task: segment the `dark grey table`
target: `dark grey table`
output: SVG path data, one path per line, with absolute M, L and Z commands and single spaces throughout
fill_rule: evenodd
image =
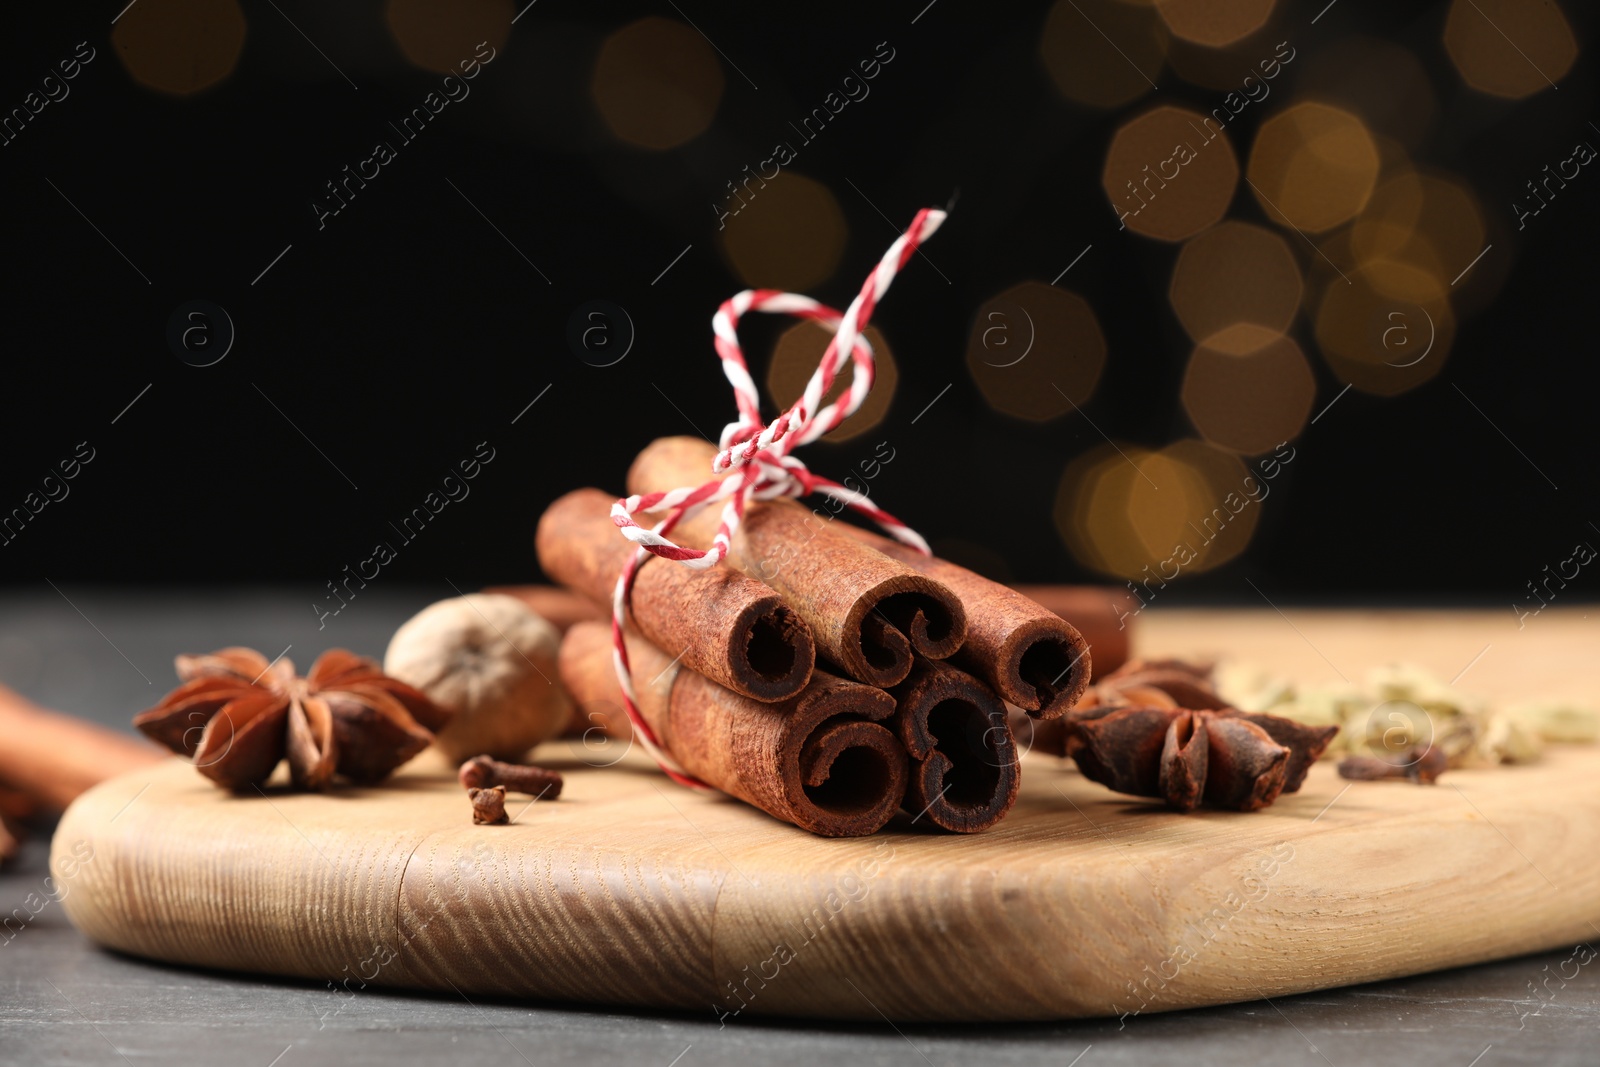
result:
M 622 1012 L 607 1008 L 502 1003 L 369 991 L 345 1001 L 321 985 L 179 969 L 100 950 L 76 932 L 52 903 L 23 927 L 0 931 L 0 1064 L 222 1064 L 228 1067 L 295 1067 L 318 1062 L 342 1065 L 615 1063 L 646 1067 L 839 1062 L 943 1067 L 975 1061 L 1071 1065 L 1228 1063 L 1346 1067 L 1371 1063 L 1423 1063 L 1457 1067 L 1497 1067 L 1504 1064 L 1600 1064 L 1600 960 L 1564 984 L 1555 976 L 1571 949 L 1397 981 L 1208 1010 L 1072 1023 L 989 1026 L 844 1025 L 740 1019 L 721 1028 L 712 1016 Z M 319 651 L 337 644 L 380 657 L 390 631 L 417 608 L 453 589 L 368 590 L 320 629 L 312 604 L 320 590 L 220 591 L 162 598 L 66 587 L 37 596 L 9 596 L 0 607 L 0 680 L 42 703 L 119 725 L 171 687 L 171 654 L 245 643 L 273 655 L 285 648 L 303 669 Z M 47 850 L 38 841 L 0 874 L 0 910 L 8 913 L 43 888 Z

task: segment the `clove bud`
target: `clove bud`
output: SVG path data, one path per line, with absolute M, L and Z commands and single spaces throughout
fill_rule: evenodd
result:
M 1353 755 L 1340 760 L 1337 773 L 1343 778 L 1356 781 L 1407 780 L 1420 784 L 1436 784 L 1438 778 L 1448 767 L 1448 758 L 1442 750 L 1431 745 L 1426 747 L 1416 746 L 1392 759 L 1363 755 Z
M 560 794 L 563 784 L 561 773 L 535 766 L 502 762 L 485 755 L 479 755 L 462 763 L 457 774 L 463 787 L 469 790 L 501 786 L 508 790 L 529 795 L 539 799 L 556 799 Z
M 509 821 L 505 808 L 505 786 L 495 786 L 488 788 L 469 788 L 467 792 L 472 805 L 474 823 L 480 825 L 504 824 Z

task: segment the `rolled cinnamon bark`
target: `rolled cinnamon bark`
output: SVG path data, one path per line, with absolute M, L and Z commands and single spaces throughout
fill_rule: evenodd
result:
M 778 818 L 824 837 L 863 836 L 877 831 L 896 813 L 906 795 L 907 759 L 904 747 L 881 722 L 894 714 L 894 701 L 887 693 L 817 670 L 802 693 L 781 703 L 762 703 L 737 694 L 692 671 L 675 668 L 666 653 L 629 634 L 628 650 L 637 681 L 639 711 L 665 748 L 689 774 Z M 619 686 L 613 670 L 610 629 L 600 624 L 585 623 L 572 627 L 563 643 L 558 663 L 563 682 L 579 707 L 602 707 L 601 723 L 610 726 L 618 720 L 608 712 L 619 700 Z M 628 725 L 625 719 L 615 728 L 622 733 Z
M 925 819 L 944 829 L 964 833 L 983 831 L 1000 821 L 1015 803 L 1020 783 L 1017 748 L 1003 703 L 979 679 L 940 662 L 919 661 L 906 681 L 893 691 L 897 708 L 893 724 L 911 759 L 910 777 L 904 806 L 916 822 Z
M 1088 684 L 1092 668 L 1089 646 L 1078 630 L 1062 617 L 1018 592 L 948 561 L 925 555 L 904 544 L 860 528 L 838 523 L 836 528 L 950 588 L 962 601 L 968 621 L 967 639 L 951 660 L 989 684 L 1003 699 L 1040 719 L 1060 718 L 1078 701 Z
M 957 650 L 967 635 L 966 612 L 959 598 L 948 588 L 840 532 L 835 523 L 789 500 L 750 503 L 727 560 L 739 571 L 776 589 L 810 627 L 819 651 L 851 677 L 872 686 L 889 687 L 903 681 L 910 672 L 914 653 L 929 659 L 945 659 Z M 695 437 L 658 438 L 638 456 L 628 474 L 629 493 L 649 493 L 704 482 L 710 474 L 715 447 Z M 672 536 L 696 547 L 709 547 L 719 522 L 719 508 L 707 507 L 675 528 Z
M 0 686 L 0 749 L 0 784 L 24 793 L 45 810 L 63 811 L 77 796 L 103 780 L 166 759 L 169 754 L 144 741 L 68 715 L 42 708 L 10 689 Z
M 1019 584 L 1012 588 L 1070 623 L 1083 635 L 1091 651 L 1094 677 L 1102 677 L 1121 666 L 1130 656 L 1131 626 L 1139 610 L 1139 602 L 1125 590 L 1112 587 L 1039 584 Z
M 485 587 L 483 592 L 510 596 L 521 601 L 563 633 L 578 621 L 603 620 L 606 614 L 603 608 L 587 598 L 564 588 L 549 585 L 528 584 Z
M 699 571 L 652 557 L 637 571 L 630 600 L 630 621 L 645 639 L 701 674 L 741 694 L 765 702 L 784 700 L 800 692 L 810 679 L 815 662 L 815 644 L 806 623 L 769 587 L 724 567 Z M 536 543 L 541 567 L 550 576 L 602 604 L 609 604 L 618 577 L 636 548 L 618 532 L 608 513 L 615 497 L 596 489 L 579 489 L 560 498 L 547 508 L 538 525 Z

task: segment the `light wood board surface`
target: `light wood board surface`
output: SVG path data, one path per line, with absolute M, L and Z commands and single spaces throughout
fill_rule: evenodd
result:
M 819 840 L 737 803 L 677 790 L 631 755 L 606 770 L 584 765 L 613 757 L 560 744 L 542 750 L 542 761 L 569 771 L 562 800 L 530 806 L 508 827 L 475 827 L 449 768 L 424 756 L 381 789 L 229 796 L 177 760 L 100 785 L 72 806 L 56 834 L 51 863 L 67 914 L 89 937 L 124 951 L 176 963 L 301 977 L 357 990 L 372 985 L 725 1012 L 906 1020 L 1025 1019 L 1149 1012 L 1305 991 L 1493 959 L 1590 939 L 1600 930 L 1600 747 L 1553 748 L 1540 765 L 1450 772 L 1436 788 L 1341 781 L 1324 762 L 1301 790 L 1261 812 L 1172 814 L 1151 803 L 1109 793 L 1053 759 L 1028 756 L 1017 809 L 991 832 L 958 838 L 898 823 L 866 840 Z M 1239 651 L 1305 680 L 1359 676 L 1393 655 L 1421 662 L 1449 677 L 1472 663 L 1460 687 L 1494 697 L 1571 696 L 1596 702 L 1594 625 L 1579 612 L 1548 611 L 1519 631 L 1508 617 L 1479 614 L 1146 611 L 1138 640 L 1146 654 Z

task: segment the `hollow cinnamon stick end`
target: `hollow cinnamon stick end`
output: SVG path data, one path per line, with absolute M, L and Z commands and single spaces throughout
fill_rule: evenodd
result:
M 888 693 L 817 671 L 810 687 L 791 705 L 787 718 L 791 726 L 776 760 L 780 791 L 770 812 L 810 832 L 829 837 L 865 836 L 880 830 L 898 810 L 907 786 L 908 756 L 896 735 L 879 722 L 894 714 L 895 702 Z
M 797 614 L 776 596 L 750 603 L 731 629 L 727 657 L 736 691 L 766 703 L 782 701 L 797 695 L 811 679 L 816 660 L 816 646 L 811 631 Z
M 1014 805 L 1020 784 L 1017 747 L 1004 705 L 982 681 L 945 663 L 919 662 L 908 679 L 894 691 L 897 706 L 895 726 L 911 758 L 911 778 L 905 804 L 914 824 L 928 823 L 953 832 L 969 833 L 984 830 L 998 823 Z
M 1001 697 L 1038 720 L 1060 719 L 1078 703 L 1088 686 L 1093 669 L 1089 645 L 1081 633 L 1069 623 L 1051 614 L 1042 613 L 1018 626 L 1007 639 L 996 659 L 996 686 Z
M 1015 747 L 1007 730 L 1006 743 L 995 745 L 973 755 L 982 765 L 958 766 L 940 751 L 930 760 L 913 763 L 904 807 L 912 814 L 913 825 L 925 822 L 954 833 L 976 833 L 989 829 L 1001 821 L 1015 804 L 1020 786 L 1020 776 Z
M 947 586 L 921 575 L 907 573 L 885 580 L 859 597 L 845 620 L 841 665 L 854 679 L 885 689 L 901 684 L 911 672 L 915 653 L 929 660 L 943 660 L 958 651 L 967 636 L 967 613 L 960 599 Z

